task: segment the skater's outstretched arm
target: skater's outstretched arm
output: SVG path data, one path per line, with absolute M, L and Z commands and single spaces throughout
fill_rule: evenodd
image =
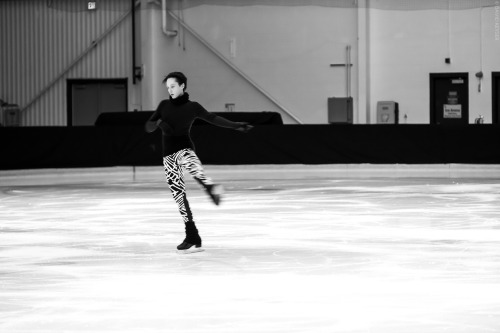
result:
M 215 118 L 209 122 L 220 127 L 231 128 L 245 133 L 249 131 L 254 127 L 247 122 L 234 122 L 230 121 L 225 118 L 219 116 L 215 116 Z
M 209 112 L 199 104 L 195 102 L 199 106 L 200 110 L 198 117 L 214 125 L 221 127 L 229 128 L 237 130 L 245 133 L 251 130 L 254 127 L 247 122 L 234 122 L 222 117 Z

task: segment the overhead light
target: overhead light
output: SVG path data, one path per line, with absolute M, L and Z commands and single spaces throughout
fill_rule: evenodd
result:
M 96 10 L 96 1 L 89 1 L 88 4 L 88 10 Z

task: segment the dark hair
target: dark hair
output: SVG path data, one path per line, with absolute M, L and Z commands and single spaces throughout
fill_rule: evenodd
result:
M 179 86 L 183 84 L 185 85 L 185 89 L 184 87 L 185 90 L 187 86 L 187 78 L 183 73 L 179 72 L 171 72 L 163 79 L 162 84 L 165 84 L 166 82 L 169 78 L 173 78 L 178 82 Z

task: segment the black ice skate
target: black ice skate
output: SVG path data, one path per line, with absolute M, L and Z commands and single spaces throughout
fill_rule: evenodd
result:
M 178 253 L 186 254 L 190 253 L 201 252 L 205 250 L 202 247 L 202 241 L 194 222 L 185 222 L 186 232 L 186 237 L 181 244 L 177 246 Z
M 177 247 L 177 252 L 182 254 L 186 254 L 200 252 L 204 251 L 204 250 L 201 245 L 201 241 L 199 244 L 192 244 L 188 242 L 187 243 L 186 240 L 184 242 L 178 246 Z
M 212 185 L 206 189 L 210 197 L 214 203 L 215 205 L 219 205 L 221 201 L 222 195 L 224 193 L 224 189 L 222 185 Z

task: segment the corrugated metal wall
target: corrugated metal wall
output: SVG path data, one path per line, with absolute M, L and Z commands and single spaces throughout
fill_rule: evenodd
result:
M 67 122 L 67 78 L 130 78 L 132 74 L 131 2 L 126 0 L 97 0 L 97 11 L 87 11 L 87 1 L 77 0 L 26 0 L 4 1 L 0 2 L 0 98 L 10 103 L 18 104 L 23 110 L 21 117 L 22 126 L 65 126 Z M 98 40 L 106 31 L 110 32 L 93 48 L 93 41 Z M 62 73 L 72 64 L 76 65 L 62 76 Z M 44 91 L 52 83 L 48 90 Z
M 438 9 L 449 10 L 447 9 L 458 10 L 486 7 L 491 7 L 498 6 L 498 0 L 405 0 L 372 0 L 368 2 L 361 3 L 356 0 L 175 0 L 170 2 L 182 2 L 183 9 L 204 5 L 231 6 L 319 6 L 341 8 L 359 8 L 365 6 L 375 9 L 394 10 L 423 10 Z M 176 8 L 175 5 L 171 5 L 171 8 Z

